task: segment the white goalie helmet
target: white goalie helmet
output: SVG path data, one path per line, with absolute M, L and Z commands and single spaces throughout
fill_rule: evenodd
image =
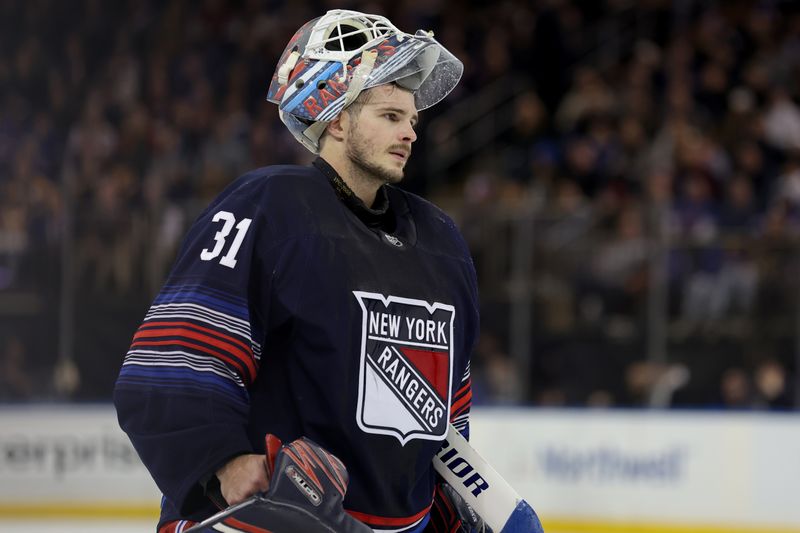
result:
M 463 72 L 463 63 L 433 38 L 432 33 L 420 30 L 412 35 L 400 31 L 385 17 L 346 10 L 331 10 L 321 17 L 311 20 L 300 28 L 290 40 L 279 61 L 268 91 L 267 99 L 278 105 L 280 118 L 298 141 L 313 153 L 318 153 L 320 138 L 327 124 L 334 119 L 365 89 L 394 82 L 414 93 L 416 110 L 422 110 L 432 106 L 444 98 L 457 84 Z

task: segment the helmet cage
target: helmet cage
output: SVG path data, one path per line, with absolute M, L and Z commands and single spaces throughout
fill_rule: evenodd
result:
M 318 152 L 318 141 L 325 127 L 318 122 L 330 122 L 357 97 L 362 90 L 393 82 L 413 92 L 417 110 L 422 110 L 435 104 L 445 97 L 457 84 L 463 71 L 463 64 L 433 38 L 432 34 L 420 30 L 413 35 L 400 31 L 384 17 L 343 10 L 334 10 L 307 23 L 297 31 L 283 52 L 269 89 L 267 99 L 279 106 L 281 119 L 297 139 L 313 152 Z
M 311 32 L 307 46 L 307 58 L 328 61 L 337 61 L 344 64 L 348 63 L 352 57 L 356 56 L 376 43 L 393 35 L 405 35 L 402 31 L 398 29 L 385 17 L 346 10 L 333 10 L 318 19 Z

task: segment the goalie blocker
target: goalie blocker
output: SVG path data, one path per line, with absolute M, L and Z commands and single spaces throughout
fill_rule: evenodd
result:
M 347 488 L 348 476 L 345 466 L 338 458 L 304 436 L 283 447 L 276 437 L 268 434 L 267 439 L 267 459 L 270 481 L 268 490 L 231 507 L 188 529 L 186 533 L 219 531 L 226 532 L 275 533 L 303 532 L 310 533 L 372 533 L 371 529 L 345 512 L 342 503 Z

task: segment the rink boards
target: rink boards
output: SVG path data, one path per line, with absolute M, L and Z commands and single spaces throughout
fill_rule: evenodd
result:
M 796 504 L 800 488 L 800 416 L 794 414 L 568 410 L 502 411 L 476 412 L 473 444 L 542 515 L 547 532 L 638 533 L 736 533 L 777 533 L 800 532 L 800 505 Z
M 800 533 L 800 506 L 796 503 L 800 488 L 800 414 L 566 410 L 478 409 L 473 413 L 472 444 L 535 507 L 549 533 Z M 52 520 L 155 519 L 160 495 L 118 425 L 112 407 L 21 406 L 0 408 L 0 531 L 5 531 L 2 521 Z

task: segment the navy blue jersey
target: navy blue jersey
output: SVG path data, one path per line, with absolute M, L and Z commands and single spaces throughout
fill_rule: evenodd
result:
M 232 183 L 191 226 L 170 275 L 134 337 L 117 381 L 114 396 L 120 423 L 164 495 L 161 521 L 205 518 L 217 510 L 203 493 L 202 481 L 237 454 L 264 452 L 264 435 L 271 432 L 286 442 L 305 435 L 342 459 L 351 475 L 344 508 L 375 529 L 415 531 L 423 526 L 433 499 L 435 476 L 430 462 L 445 436 L 449 420 L 465 433 L 470 402 L 469 358 L 478 332 L 477 289 L 473 265 L 463 240 L 449 217 L 427 201 L 389 185 L 382 188 L 391 221 L 372 224 L 344 202 L 324 172 L 316 167 L 276 166 L 252 171 Z

